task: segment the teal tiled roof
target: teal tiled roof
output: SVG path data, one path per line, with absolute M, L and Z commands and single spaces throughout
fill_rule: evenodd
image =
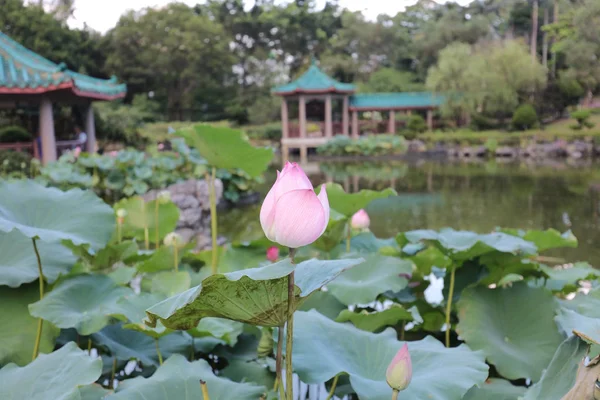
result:
M 408 92 L 404 93 L 375 93 L 355 94 L 350 99 L 350 109 L 400 109 L 427 108 L 438 107 L 444 103 L 445 99 L 443 95 L 426 92 L 417 92 L 411 93 Z
M 313 62 L 313 63 L 306 72 L 294 81 L 280 86 L 273 89 L 273 93 L 281 95 L 300 93 L 334 93 L 338 92 L 353 93 L 356 89 L 355 85 L 352 84 L 342 83 L 330 77 L 326 74 Z
M 70 89 L 78 96 L 95 99 L 112 99 L 126 96 L 126 85 L 117 83 L 116 78 L 106 80 L 94 78 L 68 70 L 64 64 L 56 64 L 25 48 L 0 31 L 0 94 L 39 94 L 55 90 Z

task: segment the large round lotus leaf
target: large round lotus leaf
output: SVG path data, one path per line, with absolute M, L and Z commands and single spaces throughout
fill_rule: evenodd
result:
M 143 292 L 138 295 L 131 293 L 119 299 L 116 304 L 115 310 L 115 316 L 125 321 L 123 328 L 138 331 L 154 338 L 158 338 L 170 333 L 160 322 L 155 328 L 148 327 L 143 321 L 146 317 L 145 310 L 155 304 L 165 299 L 164 295 Z
M 42 318 L 61 328 L 75 328 L 82 335 L 87 335 L 99 331 L 108 323 L 111 314 L 118 313 L 117 302 L 121 297 L 132 293 L 131 289 L 119 286 L 109 277 L 105 275 L 81 275 L 63 281 L 41 300 L 29 306 L 29 310 L 32 316 Z
M 194 337 L 200 338 L 210 336 L 218 339 L 230 346 L 234 346 L 237 342 L 238 337 L 243 333 L 244 325 L 240 322 L 219 318 L 214 318 L 208 317 L 201 320 L 196 328 L 195 327 L 187 332 Z
M 84 386 L 79 388 L 79 393 L 81 397 L 81 400 L 101 400 L 105 398 L 109 394 L 113 392 L 104 388 L 98 384 L 91 384 L 93 385 Z
M 508 379 L 528 378 L 536 382 L 550 361 L 554 352 L 563 339 L 554 321 L 556 303 L 551 293 L 543 288 L 533 288 L 524 283 L 518 283 L 509 288 L 491 290 L 486 287 L 472 287 L 463 291 L 458 306 L 459 323 L 456 329 L 461 338 L 474 350 L 482 350 L 491 364 L 495 365 L 499 373 Z
M 523 386 L 513 386 L 510 382 L 503 379 L 493 378 L 489 379 L 478 387 L 474 387 L 468 391 L 463 400 L 515 400 L 524 394 L 527 389 Z
M 183 292 L 189 289 L 191 284 L 191 279 L 190 274 L 186 271 L 164 271 L 152 276 L 151 292 L 163 295 L 166 297 L 175 295 Z
M 85 352 L 79 349 L 75 343 L 71 342 L 60 349 L 50 354 L 42 354 L 35 360 L 25 367 L 19 367 L 14 364 L 9 364 L 0 370 L 0 399 L 29 400 L 80 400 L 78 386 L 88 385 L 96 381 L 100 376 L 102 368 L 102 361 L 97 358 L 92 358 Z
M 390 400 L 393 391 L 385 381 L 386 370 L 393 357 L 404 344 L 396 339 L 396 332 L 390 329 L 378 334 L 363 331 L 349 324 L 336 323 L 315 311 L 297 312 L 294 317 L 294 333 L 293 366 L 302 381 L 309 384 L 326 382 L 339 373 L 348 373 L 352 387 L 361 400 Z M 465 344 L 455 348 L 445 348 L 442 343 L 431 337 L 422 340 L 414 342 L 407 342 L 412 361 L 413 371 L 412 383 L 400 395 L 407 399 L 431 399 L 460 400 L 470 388 L 483 383 L 489 373 L 482 352 L 473 352 Z
M 151 365 L 158 366 L 159 361 L 156 349 L 156 342 L 154 338 L 136 331 L 124 329 L 121 324 L 113 324 L 106 327 L 100 331 L 95 333 L 91 336 L 94 343 L 107 349 L 111 355 L 119 360 L 126 360 L 135 359 L 147 366 Z M 158 339 L 158 344 L 162 355 L 165 359 L 171 355 L 179 353 L 185 354 L 189 354 L 192 344 L 192 339 L 186 332 L 175 332 Z
M 342 310 L 347 309 L 347 306 L 342 303 L 333 296 L 329 291 L 319 290 L 310 295 L 302 304 L 299 309 L 302 311 L 309 311 L 314 309 L 331 319 L 336 319 Z
M 21 365 L 25 365 L 31 361 L 37 331 L 38 319 L 30 316 L 27 306 L 39 299 L 39 288 L 37 284 L 28 284 L 16 289 L 12 289 L 5 287 L 0 287 L 0 321 L 4 321 L 0 326 L 0 366 L 11 362 Z M 47 322 L 43 326 L 40 350 L 43 354 L 50 352 L 54 349 L 55 339 L 59 333 L 58 329 Z
M 39 278 L 37 259 L 33 248 L 32 239 L 15 230 L 11 232 L 7 233 L 0 231 L 0 285 L 7 285 L 11 287 L 17 287 L 23 284 L 35 281 Z M 61 274 L 66 274 L 76 260 L 71 251 L 59 243 L 53 243 L 39 242 L 37 245 L 42 262 L 44 276 L 49 283 L 53 283 Z
M 273 157 L 273 151 L 268 148 L 256 148 L 251 145 L 246 138 L 243 132 L 226 127 L 218 127 L 206 124 L 199 124 L 190 129 L 178 131 L 177 134 L 185 139 L 188 145 L 197 149 L 201 156 L 207 160 L 208 164 L 216 168 L 231 169 L 241 169 L 252 177 L 257 177 L 264 173 Z
M 386 198 L 397 194 L 395 190 L 390 188 L 380 191 L 366 190 L 362 190 L 357 193 L 346 193 L 341 185 L 333 183 L 329 183 L 327 186 L 327 193 L 330 205 L 333 209 L 347 217 L 351 217 L 355 213 L 361 209 L 363 209 L 372 201 L 376 199 Z
M 143 198 L 139 196 L 135 196 L 129 198 L 123 199 L 114 205 L 114 210 L 123 209 L 127 211 L 122 230 L 123 237 L 131 237 L 141 241 L 145 241 L 145 227 L 148 227 L 150 242 L 155 243 L 155 232 L 157 221 L 155 212 L 156 200 L 145 202 Z M 174 203 L 170 202 L 165 204 L 159 204 L 158 226 L 159 230 L 159 240 L 161 240 L 169 233 L 173 232 L 176 228 L 179 217 L 179 209 Z
M 525 231 L 517 229 L 505 229 L 501 231 L 514 235 L 522 237 L 525 240 L 535 244 L 539 252 L 550 249 L 556 248 L 573 247 L 577 247 L 578 243 L 577 239 L 570 230 L 562 234 L 558 231 L 554 229 L 542 230 L 533 230 Z
M 398 235 L 397 240 L 401 243 L 416 243 L 422 241 L 432 242 L 437 247 L 454 260 L 459 261 L 469 260 L 481 255 L 495 251 L 503 253 L 524 254 L 534 254 L 538 251 L 535 245 L 519 237 L 500 232 L 496 232 L 488 234 L 479 234 L 467 231 L 458 231 L 448 228 L 443 229 L 438 232 L 431 230 L 419 230 L 407 232 Z
M 564 341 L 558 348 L 554 354 L 551 361 L 544 372 L 540 380 L 528 389 L 522 400 L 562 400 L 565 395 L 574 386 L 579 365 L 586 355 L 588 347 L 585 343 L 575 336 L 572 336 Z M 576 400 L 583 400 L 585 397 L 581 397 Z M 592 389 L 593 382 L 590 386 Z
M 577 284 L 582 280 L 593 280 L 600 277 L 600 271 L 589 264 L 585 262 L 578 262 L 567 267 L 559 268 L 553 268 L 545 265 L 541 265 L 540 268 L 549 278 L 546 283 L 546 287 L 552 290 L 559 291 L 563 290 L 566 287 L 570 287 L 574 292 L 577 288 Z
M 201 360 L 189 363 L 182 355 L 173 355 L 149 378 L 139 377 L 122 382 L 117 389 L 116 393 L 107 397 L 106 400 L 208 400 L 203 397 L 199 380 L 206 381 L 210 400 L 256 400 L 265 392 L 266 388 L 247 383 L 236 383 L 224 378 L 218 377 L 214 375 L 210 366 L 205 360 Z
M 386 249 L 390 249 L 398 254 L 400 249 L 397 243 L 393 238 L 387 239 L 381 239 L 376 237 L 370 232 L 365 232 L 357 235 L 351 238 L 351 251 L 354 252 L 363 253 L 380 252 Z M 345 249 L 346 244 L 341 245 Z
M 394 304 L 391 308 L 378 312 L 369 313 L 365 311 L 358 313 L 347 310 L 343 310 L 335 320 L 337 322 L 350 322 L 359 329 L 371 332 L 377 332 L 388 326 L 394 326 L 401 321 L 412 321 L 413 319 L 411 312 L 405 309 L 401 305 Z
M 597 288 L 592 290 L 586 295 L 582 293 L 577 294 L 574 299 L 570 300 L 560 301 L 561 307 L 569 309 L 575 311 L 580 314 L 588 317 L 595 318 L 600 318 L 600 289 Z
M 75 189 L 64 192 L 54 188 L 46 188 L 32 181 L 16 181 L 16 182 L 0 184 L 0 231 L 9 232 L 16 229 L 29 238 L 38 238 L 43 242 L 59 242 L 63 240 L 69 240 L 76 244 L 89 244 L 94 248 L 101 248 L 106 245 L 114 231 L 115 223 L 113 210 L 92 192 Z
M 569 336 L 574 334 L 590 344 L 600 345 L 600 319 L 586 316 L 569 309 L 560 309 L 556 318 L 556 322 L 564 333 Z
M 338 245 L 344 236 L 347 230 L 347 222 L 349 218 L 331 208 L 329 221 L 325 231 L 311 246 L 323 251 L 330 251 Z
M 365 262 L 343 273 L 334 281 L 328 285 L 328 290 L 339 300 L 346 305 L 361 304 L 366 304 L 376 300 L 377 296 L 387 291 L 397 292 L 407 287 L 408 281 L 405 276 L 412 274 L 412 262 L 394 257 L 390 257 L 377 254 L 372 254 L 367 256 Z
M 313 259 L 301 263 L 295 266 L 288 259 L 262 267 L 223 274 L 215 274 L 205 279 L 201 285 L 174 296 L 148 309 L 149 325 L 154 326 L 159 319 L 167 328 L 187 330 L 197 326 L 199 320 L 205 317 L 220 317 L 261 326 L 275 327 L 283 324 L 287 318 L 287 309 L 288 275 L 295 269 L 296 298 L 299 306 L 302 300 L 334 279 L 342 272 L 361 263 L 363 259 L 352 259 L 325 261 Z

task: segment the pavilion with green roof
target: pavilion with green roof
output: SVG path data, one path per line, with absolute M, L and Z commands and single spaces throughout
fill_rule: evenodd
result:
M 335 135 L 350 135 L 351 128 L 351 138 L 358 138 L 362 131 L 359 116 L 361 112 L 372 112 L 387 113 L 388 119 L 386 132 L 395 134 L 397 126 L 396 112 L 403 112 L 409 114 L 414 111 L 425 113 L 429 130 L 433 129 L 433 111 L 444 103 L 444 96 L 428 92 L 402 93 L 356 93 L 356 85 L 340 82 L 323 73 L 314 60 L 307 71 L 294 81 L 274 88 L 271 93 L 282 97 L 281 115 L 282 125 L 282 154 L 287 160 L 290 148 L 299 148 L 302 161 L 307 159 L 307 148 L 316 147 L 325 143 Z M 307 110 L 313 109 L 313 114 L 323 115 L 322 110 L 315 109 L 314 103 L 325 104 L 323 123 L 315 123 L 307 120 Z M 291 124 L 289 118 L 289 106 L 298 103 L 298 125 Z M 337 121 L 334 121 L 334 102 L 338 103 Z
M 94 114 L 91 105 L 92 101 L 105 101 L 124 97 L 126 93 L 126 85 L 118 83 L 115 77 L 107 80 L 90 77 L 67 69 L 64 63 L 57 64 L 27 49 L 4 34 L 0 31 L 0 108 L 15 108 L 29 106 L 39 106 L 39 135 L 41 143 L 41 155 L 44 163 L 56 160 L 57 153 L 54 126 L 53 107 L 56 103 L 81 106 L 85 108 L 85 131 L 87 135 L 86 148 L 88 152 L 94 152 L 96 148 Z

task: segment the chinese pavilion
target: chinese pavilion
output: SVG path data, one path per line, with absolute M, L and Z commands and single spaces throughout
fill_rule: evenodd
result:
M 427 92 L 403 93 L 356 93 L 356 85 L 338 82 L 324 73 L 314 61 L 308 70 L 296 80 L 273 89 L 274 94 L 282 97 L 281 109 L 282 131 L 281 149 L 284 159 L 288 158 L 289 150 L 296 148 L 300 150 L 301 161 L 305 161 L 307 157 L 307 149 L 320 146 L 336 135 L 343 135 L 358 138 L 364 127 L 373 127 L 372 121 L 359 121 L 359 113 L 364 112 L 387 114 L 385 130 L 389 133 L 395 133 L 397 127 L 396 112 L 403 112 L 409 114 L 414 111 L 425 113 L 429 130 L 433 128 L 433 111 L 441 106 L 444 100 L 443 96 Z M 288 106 L 298 104 L 298 123 L 290 123 Z M 321 103 L 325 105 L 323 114 Z M 336 105 L 337 111 L 332 112 Z
M 116 77 L 106 80 L 94 78 L 67 69 L 64 63 L 56 64 L 25 48 L 4 34 L 0 31 L 0 108 L 39 107 L 39 131 L 42 159 L 44 163 L 56 160 L 57 155 L 53 113 L 53 104 L 77 105 L 85 108 L 85 131 L 87 135 L 86 147 L 88 152 L 94 152 L 96 147 L 94 115 L 91 105 L 92 101 L 111 100 L 124 97 L 126 93 L 126 85 L 117 83 Z

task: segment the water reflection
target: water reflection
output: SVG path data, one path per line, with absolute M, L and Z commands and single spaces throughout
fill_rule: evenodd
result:
M 571 228 L 580 241 L 579 249 L 560 250 L 552 255 L 564 257 L 571 261 L 584 260 L 600 265 L 600 249 L 596 249 L 600 183 L 600 171 L 597 164 L 587 161 L 571 164 L 559 161 L 547 161 L 542 163 L 485 161 L 469 162 L 428 160 L 402 162 L 398 161 L 356 163 L 329 162 L 310 163 L 304 167 L 313 183 L 336 182 L 344 186 L 345 190 L 353 192 L 366 188 L 377 190 L 392 186 L 399 193 L 399 197 L 373 202 L 367 209 L 371 217 L 373 233 L 381 237 L 389 237 L 400 231 L 426 228 L 437 229 L 448 226 L 458 229 L 486 232 L 498 227 L 512 227 L 526 229 L 543 229 L 552 227 L 563 231 Z M 259 238 L 262 234 L 258 220 L 259 205 L 233 210 L 222 217 L 223 229 L 235 240 Z M 274 170 L 269 172 L 263 191 L 267 191 L 275 176 Z

